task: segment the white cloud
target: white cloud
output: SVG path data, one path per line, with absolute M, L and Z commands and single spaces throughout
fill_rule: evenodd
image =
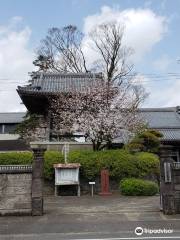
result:
M 151 94 L 149 96 L 146 100 L 144 104 L 145 107 L 170 107 L 180 105 L 179 90 L 178 90 L 180 87 L 180 78 L 175 80 L 172 76 L 171 80 L 173 81 L 170 81 L 170 77 L 168 82 L 163 82 L 163 80 L 157 84 L 158 83 L 152 82 L 153 81 L 149 78 L 146 78 L 147 81 L 145 86 L 147 91 Z
M 6 25 L 0 25 L 0 111 L 16 111 L 25 110 L 24 106 L 20 104 L 21 101 L 16 91 L 17 85 L 23 85 L 28 78 L 28 74 L 33 68 L 32 62 L 33 60 L 33 51 L 28 48 L 28 44 L 30 37 L 31 33 L 31 29 L 27 26 L 23 27 L 21 25 L 22 21 L 22 17 L 15 17 Z
M 154 61 L 153 64 L 156 69 L 157 70 L 162 71 L 166 71 L 166 70 L 172 62 L 172 61 L 169 56 L 165 55 L 162 55 L 162 56 Z
M 178 89 L 180 88 L 180 78 L 179 80 L 173 81 L 172 80 L 172 84 L 165 85 L 161 87 L 161 91 L 158 89 L 154 91 L 152 91 L 151 99 L 155 106 L 160 106 L 165 107 L 170 106 L 168 107 L 180 105 L 180 100 L 179 93 Z
M 109 22 L 114 22 L 121 23 L 125 25 L 125 32 L 123 41 L 126 46 L 133 48 L 135 52 L 133 58 L 133 60 L 135 63 L 143 59 L 143 58 L 153 47 L 157 43 L 163 38 L 167 30 L 167 20 L 164 16 L 160 16 L 156 14 L 156 13 L 149 9 L 131 9 L 121 10 L 117 8 L 111 8 L 107 6 L 103 6 L 100 12 L 96 14 L 88 16 L 84 19 L 84 33 L 87 34 L 98 24 Z M 92 57 L 93 53 L 88 47 L 87 43 L 86 52 Z M 87 39 L 86 40 L 88 43 Z
M 143 104 L 143 107 L 170 107 L 180 105 L 179 89 L 180 87 L 180 78 L 171 76 L 168 77 L 168 82 L 167 79 L 166 79 L 159 81 L 159 79 L 151 78 L 151 76 L 147 76 L 142 74 L 137 74 L 135 78 L 134 79 L 134 84 L 142 84 L 144 87 L 148 96 Z
M 116 8 L 111 8 L 107 6 L 104 6 L 99 13 L 93 15 L 87 16 L 84 20 L 84 30 L 85 36 L 84 43 L 84 47 L 86 54 L 89 58 L 89 63 L 97 59 L 97 53 L 90 49 L 88 43 L 89 40 L 87 36 L 90 31 L 98 24 L 109 22 L 115 22 L 125 24 L 124 44 L 129 47 L 133 48 L 135 52 L 132 60 L 135 64 L 139 62 L 144 62 L 146 57 L 147 53 L 151 51 L 156 44 L 160 42 L 168 31 L 168 26 L 169 20 L 164 16 L 158 15 L 152 10 L 147 8 L 145 9 L 129 9 L 123 10 Z M 136 84 L 142 83 L 146 89 L 146 91 L 150 94 L 144 105 L 149 107 L 170 106 L 178 105 L 179 101 L 178 90 L 180 86 L 180 82 L 178 80 L 173 82 L 170 86 L 169 82 L 156 83 L 152 81 L 152 79 L 147 77 L 142 74 L 136 76 L 135 80 L 134 80 Z M 166 55 L 163 55 L 153 62 L 154 67 L 160 71 L 164 71 L 172 62 L 170 58 Z M 151 1 L 146 2 L 146 6 L 150 5 Z M 165 1 L 162 2 L 165 4 Z
M 25 110 L 24 106 L 19 104 L 21 101 L 16 91 L 17 85 L 23 85 L 28 78 L 28 72 L 32 71 L 33 67 L 32 62 L 34 58 L 33 52 L 28 46 L 31 34 L 31 29 L 27 26 L 22 26 L 22 17 L 15 17 L 6 25 L 0 25 L 0 112 L 5 111 L 20 111 Z M 164 36 L 167 30 L 167 18 L 158 15 L 149 9 L 131 9 L 121 10 L 117 8 L 111 8 L 104 5 L 99 13 L 89 16 L 84 19 L 84 33 L 87 35 L 92 28 L 98 24 L 106 22 L 116 21 L 120 23 L 125 23 L 126 26 L 124 38 L 124 43 L 128 46 L 134 48 L 135 52 L 132 60 L 136 63 L 139 61 L 143 61 L 146 55 Z M 152 92 L 148 101 L 150 106 L 177 105 L 178 99 L 178 94 L 175 94 L 179 88 L 178 80 L 170 87 L 163 86 L 164 91 L 163 94 L 159 94 L 159 89 L 150 87 L 146 84 L 148 92 Z M 85 47 L 86 53 L 92 63 L 97 57 L 96 53 L 89 48 L 87 44 Z M 164 57 L 156 60 L 154 64 L 160 68 L 168 64 L 168 60 Z M 142 76 L 138 76 L 138 81 L 145 83 L 145 78 Z M 84 38 L 84 43 L 88 42 L 88 38 Z

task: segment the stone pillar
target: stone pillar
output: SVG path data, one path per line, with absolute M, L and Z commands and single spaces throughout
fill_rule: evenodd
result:
M 34 155 L 34 157 L 32 167 L 32 215 L 34 216 L 38 216 L 43 215 L 43 171 L 44 153 L 46 149 L 42 148 L 32 148 Z
M 161 203 L 162 209 L 164 214 L 170 215 L 171 214 L 175 214 L 175 200 L 174 191 L 173 176 L 172 165 L 174 161 L 173 160 L 171 157 L 172 146 L 163 146 L 160 150 L 160 191 Z

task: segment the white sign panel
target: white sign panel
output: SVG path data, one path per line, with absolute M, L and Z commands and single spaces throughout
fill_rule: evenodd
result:
M 78 184 L 79 182 L 79 169 L 77 168 L 56 168 L 55 171 L 55 185 L 65 185 Z

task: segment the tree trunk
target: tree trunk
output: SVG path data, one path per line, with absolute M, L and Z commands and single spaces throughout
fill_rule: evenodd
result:
M 95 140 L 92 140 L 93 147 L 93 151 L 99 151 L 101 150 L 100 146 L 101 148 L 101 142 L 99 141 L 96 142 Z

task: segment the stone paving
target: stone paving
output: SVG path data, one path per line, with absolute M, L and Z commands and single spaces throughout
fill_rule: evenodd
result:
M 164 216 L 159 209 L 159 196 L 147 197 L 126 197 L 116 194 L 106 197 L 99 196 L 89 197 L 91 196 L 72 197 L 66 196 L 62 197 L 58 196 L 58 197 L 51 196 L 44 199 L 45 213 L 43 216 L 38 216 L 34 217 L 30 216 L 8 217 L 0 217 L 0 240 L 25 240 L 44 240 L 49 239 L 53 240 L 66 239 L 98 239 L 111 239 L 119 237 L 136 237 L 134 230 L 138 226 L 154 229 L 155 228 L 162 228 L 173 229 L 173 236 L 180 236 L 179 225 L 180 227 L 180 215 Z
M 74 214 L 80 214 L 88 217 L 98 215 L 105 215 L 109 214 L 109 217 L 114 214 L 118 214 L 122 221 L 133 221 L 156 220 L 176 219 L 180 219 L 180 215 L 166 216 L 160 211 L 160 201 L 159 196 L 141 197 L 132 197 L 122 196 L 119 194 L 112 194 L 114 195 L 104 197 L 96 195 L 94 197 L 88 196 L 81 196 L 80 198 L 72 196 L 60 196 L 56 197 L 52 196 L 50 197 L 46 197 L 44 202 L 45 206 L 45 210 L 46 214 L 54 215 L 69 214 L 67 215 Z

